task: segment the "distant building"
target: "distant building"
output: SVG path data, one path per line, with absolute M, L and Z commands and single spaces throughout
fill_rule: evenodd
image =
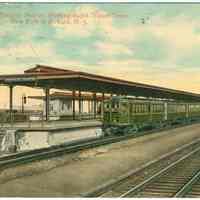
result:
M 51 94 L 50 93 L 49 109 L 49 113 L 52 119 L 58 119 L 69 116 L 72 116 L 73 112 L 73 100 L 72 102 L 73 96 L 71 92 L 55 92 Z M 94 112 L 94 100 L 92 94 L 81 93 L 81 105 L 80 109 L 81 109 L 80 113 L 83 115 L 93 114 Z M 98 95 L 96 97 L 97 109 L 96 113 L 99 113 L 100 115 L 101 109 L 102 96 Z M 43 96 L 30 96 L 27 98 L 34 99 L 43 100 L 45 103 L 45 97 Z M 75 95 L 75 103 L 79 104 L 78 103 L 79 97 L 77 92 Z M 79 113 L 78 106 L 76 106 L 76 109 L 78 109 L 74 111 L 77 113 Z M 106 99 L 110 98 L 109 96 L 105 96 L 104 99 Z M 43 111 L 45 114 L 45 106 L 43 106 Z
M 50 100 L 50 115 L 54 115 L 58 116 L 65 115 L 72 115 L 73 112 L 72 107 L 72 100 L 68 99 L 65 99 L 57 97 L 56 99 L 56 97 Z

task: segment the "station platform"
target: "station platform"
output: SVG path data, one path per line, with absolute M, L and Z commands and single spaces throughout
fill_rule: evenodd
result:
M 174 150 L 182 146 L 200 138 L 200 124 L 195 124 L 182 127 L 135 138 L 117 143 L 115 143 L 104 146 L 78 152 L 60 157 L 33 163 L 4 170 L 0 175 L 0 197 L 77 197 L 81 194 L 86 192 L 98 186 L 131 170 L 135 169 L 148 162 Z
M 98 129 L 101 129 L 102 122 L 97 120 L 86 120 L 84 121 L 57 121 L 45 122 L 42 126 L 38 123 L 31 124 L 28 128 L 26 123 L 16 123 L 11 126 L 5 126 L 1 128 L 0 147 L 0 156 L 10 152 L 8 152 L 9 146 L 13 145 L 17 145 L 17 152 L 43 148 L 61 144 L 69 142 L 92 138 L 96 138 L 100 136 L 97 135 Z M 12 133 L 8 135 L 10 136 L 6 136 L 6 133 L 11 131 Z M 7 139 L 3 140 L 3 132 Z M 13 132 L 15 136 L 12 136 Z M 13 137 L 15 138 L 13 143 Z
M 6 123 L 1 125 L 1 129 L 5 129 L 10 128 L 20 130 L 29 130 L 29 131 L 33 130 L 38 130 L 43 131 L 41 130 L 47 131 L 51 131 L 64 129 L 79 128 L 88 127 L 101 126 L 102 124 L 103 123 L 99 120 L 92 119 L 94 120 L 84 120 L 58 121 L 50 121 L 46 122 L 46 121 L 28 122 L 21 122 L 15 123 L 9 124 L 11 123 Z

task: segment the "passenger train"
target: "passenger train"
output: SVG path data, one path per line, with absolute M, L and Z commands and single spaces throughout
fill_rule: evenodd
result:
M 133 133 L 138 134 L 143 130 L 150 130 L 156 128 L 160 128 L 177 124 L 189 123 L 196 120 L 200 119 L 200 102 L 192 102 L 194 103 L 172 101 L 156 100 L 143 99 L 139 99 L 124 97 L 113 97 L 113 98 L 104 102 L 103 130 L 105 136 L 108 135 L 113 135 L 129 134 Z

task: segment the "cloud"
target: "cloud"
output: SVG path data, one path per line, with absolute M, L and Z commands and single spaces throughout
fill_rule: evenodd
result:
M 134 42 L 131 43 L 131 48 L 133 49 L 134 53 L 134 57 L 142 60 L 146 60 L 153 61 L 157 62 L 163 60 L 167 60 L 170 52 L 169 51 L 169 47 L 165 40 L 155 36 L 155 34 L 153 34 L 150 32 L 146 32 L 141 34 L 136 37 Z
M 199 69 L 200 63 L 200 59 L 199 55 L 200 49 L 200 44 L 194 44 L 192 48 L 187 49 L 183 49 L 181 53 L 176 59 L 176 63 L 179 67 L 186 68 L 191 71 L 196 70 L 194 69 Z
M 194 70 L 189 70 L 181 67 L 169 62 L 163 63 L 164 66 L 160 66 L 160 62 L 140 61 L 142 60 L 131 58 L 133 59 L 121 60 L 105 60 L 100 62 L 98 67 L 95 68 L 95 73 L 107 76 L 113 77 L 113 72 L 115 75 L 115 77 L 131 81 L 149 84 L 176 89 L 200 93 L 199 84 L 200 84 L 199 75 L 200 77 L 200 72 L 198 69 Z M 189 81 L 185 81 L 187 76 Z
M 49 58 L 55 57 L 55 53 L 53 48 L 53 44 L 47 42 L 45 43 L 40 44 L 38 43 L 32 43 L 30 40 L 29 43 L 25 43 L 15 44 L 15 43 L 7 45 L 6 47 L 0 48 L 0 58 L 4 58 L 3 59 L 1 62 L 1 64 L 5 64 L 9 65 L 9 63 L 13 66 L 20 64 L 27 64 L 40 62 L 44 62 L 44 63 L 49 60 Z
M 123 54 L 132 55 L 133 52 L 125 45 L 116 43 L 108 42 L 97 42 L 96 41 L 95 46 L 97 49 L 98 50 L 107 56 L 118 55 Z
M 200 44 L 200 34 L 196 31 L 199 26 L 199 20 L 182 14 L 176 15 L 172 18 L 163 17 L 159 12 L 153 14 L 149 20 L 145 24 L 139 23 L 131 23 L 131 19 L 122 19 L 130 22 L 125 26 L 121 27 L 120 25 L 116 25 L 118 20 L 123 20 L 112 17 L 114 16 L 109 12 L 99 8 L 95 5 L 80 5 L 70 13 L 75 13 L 80 16 L 86 16 L 79 19 L 85 19 L 85 22 L 78 24 L 57 24 L 53 25 L 56 32 L 56 37 L 63 39 L 70 37 L 76 37 L 81 39 L 90 38 L 92 43 L 96 43 L 97 48 L 102 52 L 108 56 L 115 55 L 119 52 L 130 55 L 133 51 L 135 55 L 141 59 L 157 59 L 165 57 L 176 62 L 177 57 L 182 54 L 183 49 L 192 49 L 195 44 Z M 100 41 L 96 40 L 91 36 L 99 34 L 103 37 Z M 130 48 L 130 44 L 133 44 L 132 48 Z
M 38 49 L 36 50 L 40 52 L 39 53 L 45 56 L 52 55 L 51 49 L 49 44 L 42 45 L 42 46 L 38 44 L 32 44 L 31 41 L 28 45 L 27 43 L 21 44 L 13 44 L 8 46 L 4 48 L 0 48 L 0 56 L 4 56 L 10 54 L 12 54 L 18 56 L 28 57 L 35 56 L 34 51 L 34 49 Z
M 54 23 L 53 26 L 56 30 L 57 37 L 76 36 L 80 37 L 81 38 L 88 37 L 92 34 L 97 31 L 101 31 L 105 29 L 108 27 L 112 26 L 112 17 L 106 12 L 100 9 L 93 5 L 81 5 L 71 12 L 72 13 L 66 13 L 66 15 L 68 14 L 69 17 L 65 17 L 63 21 L 64 22 L 63 24 L 61 19 L 61 23 Z

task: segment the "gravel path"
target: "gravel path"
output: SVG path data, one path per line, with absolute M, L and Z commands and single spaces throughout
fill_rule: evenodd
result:
M 83 193 L 107 181 L 128 171 L 138 167 L 145 163 L 179 147 L 200 137 L 200 124 L 197 124 L 188 126 L 141 137 L 118 143 L 108 145 L 103 147 L 99 147 L 91 150 L 87 150 L 68 155 L 61 157 L 29 164 L 5 170 L 0 173 L 0 196 L 29 197 L 64 197 L 77 196 L 81 193 Z

